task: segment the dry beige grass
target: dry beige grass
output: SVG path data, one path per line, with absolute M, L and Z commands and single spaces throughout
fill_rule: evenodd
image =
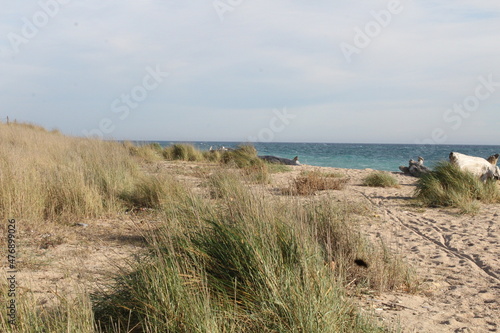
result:
M 342 285 L 359 290 L 412 290 L 413 276 L 407 266 L 385 246 L 367 241 L 361 231 L 361 223 L 376 224 L 362 206 L 343 191 L 326 193 L 316 197 L 293 197 L 277 196 L 270 190 L 274 175 L 255 167 L 256 176 L 249 171 L 221 169 L 219 165 L 198 164 L 192 163 L 190 173 L 186 163 L 159 163 L 154 161 L 156 147 L 146 147 L 139 151 L 121 144 L 68 137 L 31 126 L 13 124 L 9 125 L 0 124 L 0 211 L 3 217 L 21 217 L 37 226 L 38 230 L 60 228 L 31 244 L 46 257 L 53 258 L 59 249 L 81 244 L 84 237 L 87 244 L 44 265 L 36 265 L 36 260 L 26 259 L 32 269 L 56 270 L 54 263 L 63 262 L 77 253 L 81 260 L 77 266 L 65 268 L 93 281 L 106 265 L 105 261 L 91 270 L 81 263 L 93 264 L 97 253 L 104 257 L 113 252 L 112 247 L 119 245 L 119 261 L 132 251 L 121 243 L 140 236 L 143 229 L 163 225 L 166 229 L 162 236 L 168 242 L 180 241 L 179 246 L 189 245 L 195 232 L 205 242 L 201 250 L 211 251 L 211 261 L 221 257 L 223 263 L 240 256 L 226 252 L 228 247 L 219 247 L 220 236 L 225 236 L 234 250 L 250 251 L 252 262 L 240 262 L 246 267 L 269 273 L 272 280 L 262 280 L 265 286 L 289 286 L 291 293 L 285 287 L 266 295 L 266 289 L 258 291 L 265 300 L 278 296 L 272 303 L 254 304 L 270 306 L 261 317 L 251 314 L 255 327 L 277 324 L 278 314 L 284 315 L 281 323 L 307 323 L 314 327 L 318 314 L 323 314 L 323 328 L 334 322 L 336 313 L 348 311 L 347 319 L 358 315 L 356 309 L 348 304 Z M 50 331 L 92 332 L 94 311 L 85 292 L 80 298 L 65 297 L 76 292 L 72 288 L 57 291 L 61 306 L 41 307 L 30 291 L 24 292 L 19 300 L 22 305 L 20 316 L 25 323 L 20 332 L 30 332 L 29 325 Z M 176 279 L 176 296 L 188 310 L 195 306 L 200 312 L 181 312 L 199 324 L 199 313 L 205 313 L 204 324 L 213 328 L 222 320 L 228 320 L 227 332 L 233 327 L 250 330 L 246 311 L 238 312 L 238 319 L 230 317 L 241 303 L 235 304 L 230 296 L 222 312 L 212 307 L 214 299 L 207 298 L 199 304 L 192 303 L 198 298 L 182 294 L 185 287 L 203 282 L 208 275 L 200 274 L 203 265 L 192 267 L 181 260 L 175 265 L 182 270 L 178 276 L 163 273 L 162 278 Z M 300 189 L 293 193 L 312 194 L 322 190 L 337 189 L 351 190 L 354 181 L 350 170 L 343 179 L 331 173 L 314 171 L 297 175 L 299 168 L 285 174 L 288 179 L 297 176 L 292 185 Z M 53 224 L 52 221 L 72 221 L 87 218 L 92 227 L 75 230 L 63 223 Z M 115 218 L 116 224 L 99 230 L 95 216 Z M 363 188 L 358 190 L 380 197 L 378 191 L 400 191 L 404 189 Z M 249 289 L 248 296 L 253 294 L 256 279 L 237 286 Z M 136 220 L 138 229 L 125 228 L 124 218 Z M 53 278 L 60 287 L 70 279 L 71 273 L 64 273 L 64 278 Z M 165 294 L 153 293 L 168 304 L 173 304 Z M 220 279 L 223 286 L 233 286 L 234 280 Z M 342 295 L 334 311 L 325 311 Z M 189 247 L 192 255 L 201 255 L 200 249 Z M 263 171 L 269 179 L 258 185 Z M 152 270 L 151 281 L 157 281 L 157 271 Z M 100 237 L 106 241 L 105 245 L 94 243 Z M 293 304 L 288 308 L 273 307 L 280 304 Z M 166 248 L 160 244 L 155 244 L 157 252 Z M 219 226 L 224 234 L 212 234 Z M 0 316 L 0 328 L 5 330 L 4 321 Z M 242 299 L 251 307 L 255 301 Z M 129 215 L 123 215 L 125 208 L 131 209 Z M 25 232 L 21 238 L 34 237 Z M 161 291 L 166 285 L 154 285 Z M 146 168 L 137 161 L 147 162 Z M 205 224 L 211 219 L 217 224 Z M 202 256 L 201 262 L 209 258 Z
M 133 189 L 141 173 L 137 161 L 129 154 L 129 150 L 122 144 L 97 140 L 68 137 L 33 126 L 12 123 L 0 125 L 0 218 L 19 217 L 34 221 L 67 221 L 71 219 L 88 218 L 106 215 L 115 215 L 123 210 L 123 203 L 119 196 L 124 192 Z
M 397 179 L 389 173 L 388 172 L 380 171 L 375 171 L 363 179 L 363 185 L 367 186 L 376 187 L 398 187 L 399 185 Z
M 282 192 L 283 194 L 292 195 L 314 195 L 317 191 L 332 190 L 342 190 L 349 179 L 342 177 L 340 177 L 334 174 L 327 174 L 317 171 L 309 171 L 302 173 L 293 180 L 291 182 L 288 188 L 283 189 Z

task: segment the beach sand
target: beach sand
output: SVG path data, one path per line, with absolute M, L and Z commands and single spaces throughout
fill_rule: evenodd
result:
M 370 311 L 390 326 L 400 329 L 404 332 L 497 332 L 500 328 L 500 244 L 499 240 L 500 205 L 482 205 L 478 215 L 460 215 L 455 209 L 429 208 L 418 208 L 411 201 L 415 187 L 416 178 L 398 173 L 392 173 L 400 184 L 400 188 L 378 188 L 362 186 L 362 179 L 375 170 L 360 170 L 325 168 L 302 166 L 293 172 L 298 174 L 302 170 L 318 170 L 343 174 L 350 178 L 347 188 L 341 191 L 329 191 L 331 195 L 338 196 L 340 200 L 368 203 L 373 213 L 373 218 L 367 218 L 362 231 L 375 241 L 380 238 L 393 252 L 401 254 L 415 269 L 422 282 L 420 291 L 413 295 L 398 293 L 388 293 L 363 297 L 360 301 L 366 311 Z M 274 182 L 286 183 L 291 174 L 274 175 Z
M 347 188 L 336 191 L 324 191 L 303 200 L 312 200 L 316 197 L 328 195 L 344 200 L 363 203 L 370 208 L 371 213 L 362 219 L 362 232 L 375 241 L 383 241 L 391 251 L 401 254 L 414 268 L 422 283 L 415 295 L 401 292 L 379 293 L 357 296 L 362 311 L 372 314 L 387 326 L 406 332 L 495 332 L 499 330 L 500 308 L 500 244 L 499 239 L 500 205 L 482 205 L 478 215 L 460 215 L 455 209 L 431 208 L 420 208 L 412 204 L 411 200 L 415 186 L 416 178 L 393 172 L 400 184 L 399 188 L 376 188 L 362 186 L 362 179 L 374 171 L 298 166 L 287 172 L 272 174 L 271 185 L 250 185 L 272 197 L 287 201 L 286 196 L 279 195 L 277 190 L 285 186 L 303 170 L 317 170 L 342 174 L 349 178 Z M 92 291 L 109 279 L 125 261 L 144 249 L 142 234 L 144 230 L 153 228 L 159 223 L 145 213 L 137 215 L 105 220 L 82 221 L 88 226 L 61 227 L 61 230 L 52 230 L 49 236 L 40 234 L 37 230 L 25 231 L 33 234 L 36 241 L 26 245 L 26 253 L 31 250 L 31 256 L 25 255 L 23 266 L 18 278 L 38 296 L 40 305 L 55 299 L 54 290 L 61 294 L 75 292 L 75 285 Z M 200 191 L 201 176 L 210 170 L 209 165 L 178 162 L 162 162 L 154 168 L 155 172 L 168 172 Z M 57 241 L 59 237 L 63 237 L 61 244 Z

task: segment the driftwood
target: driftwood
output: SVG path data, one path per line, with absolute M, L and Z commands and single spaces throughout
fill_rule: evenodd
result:
M 451 152 L 449 155 L 449 162 L 457 166 L 461 169 L 469 172 L 479 177 L 484 183 L 488 180 L 493 178 L 498 179 L 500 176 L 500 170 L 497 164 L 500 154 L 491 155 L 486 159 L 479 157 L 471 156 L 455 152 Z
M 300 162 L 298 161 L 298 157 L 297 155 L 294 159 L 280 158 L 280 157 L 265 155 L 267 156 L 257 156 L 261 159 L 269 163 L 277 164 L 290 165 L 300 165 Z
M 413 159 L 409 160 L 409 165 L 408 167 L 404 166 L 400 166 L 399 168 L 404 174 L 409 175 L 416 177 L 421 177 L 422 175 L 431 171 L 430 169 L 423 165 L 424 161 L 423 157 L 418 156 L 418 161 L 414 161 Z

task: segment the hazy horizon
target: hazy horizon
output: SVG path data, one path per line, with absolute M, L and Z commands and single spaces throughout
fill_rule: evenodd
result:
M 500 40 L 500 3 L 492 0 L 424 1 L 398 0 L 362 2 L 320 1 L 312 3 L 278 0 L 272 2 L 235 0 L 121 2 L 114 0 L 42 0 L 35 2 L 15 2 L 7 4 L 0 15 L 0 68 L 3 74 L 0 80 L 0 118 L 34 123 L 69 135 L 102 137 L 107 139 L 141 141 L 285 142 L 384 144 L 437 144 L 500 145 L 500 45 L 494 42 Z
M 276 144 L 328 144 L 351 145 L 399 145 L 406 146 L 411 145 L 423 147 L 428 146 L 432 144 L 405 143 L 375 142 L 312 142 L 284 141 L 262 142 L 234 141 L 203 140 L 136 140 L 122 139 L 118 140 L 114 139 L 108 139 L 106 140 L 124 142 L 128 141 L 132 142 L 143 143 L 165 142 L 182 143 L 190 144 L 195 143 L 220 143 L 243 144 L 265 144 L 269 143 Z M 444 146 L 492 146 L 496 147 L 500 146 L 500 144 L 479 144 L 457 143 L 446 143 L 442 144 L 433 144 L 433 145 Z

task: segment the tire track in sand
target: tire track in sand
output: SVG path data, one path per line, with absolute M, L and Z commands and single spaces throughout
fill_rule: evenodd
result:
M 405 212 L 408 220 L 414 223 L 419 221 L 418 225 L 423 226 L 427 226 L 435 230 L 441 241 L 435 239 L 423 232 L 417 227 L 412 226 L 408 223 L 405 223 L 403 219 L 391 210 L 381 206 L 373 201 L 372 198 L 365 194 L 364 192 L 357 190 L 357 191 L 374 206 L 382 210 L 393 220 L 422 238 L 434 244 L 447 253 L 452 255 L 460 259 L 467 260 L 484 273 L 498 282 L 500 282 L 500 277 L 478 257 L 476 259 L 472 256 L 465 253 L 461 252 L 456 248 L 451 246 L 450 235 L 444 235 L 443 231 L 438 227 L 434 225 L 437 221 L 424 217 L 420 218 L 415 214 Z M 403 212 L 399 211 L 400 215 Z
M 435 226 L 431 226 L 440 236 L 443 242 L 434 239 L 422 232 L 417 228 L 410 225 L 404 222 L 402 218 L 401 218 L 395 214 L 390 210 L 384 209 L 391 218 L 399 223 L 406 228 L 410 230 L 428 241 L 433 243 L 449 254 L 453 255 L 461 259 L 467 260 L 474 265 L 483 272 L 489 276 L 493 278 L 498 282 L 500 282 L 499 276 L 493 272 L 491 268 L 489 267 L 479 258 L 475 259 L 471 256 L 465 253 L 461 253 L 458 249 L 451 246 L 450 243 L 450 236 L 444 236 L 441 230 Z M 414 221 L 423 222 L 421 221 L 426 220 L 431 223 L 435 222 L 434 220 L 425 218 L 421 219 L 416 217 L 412 217 Z

